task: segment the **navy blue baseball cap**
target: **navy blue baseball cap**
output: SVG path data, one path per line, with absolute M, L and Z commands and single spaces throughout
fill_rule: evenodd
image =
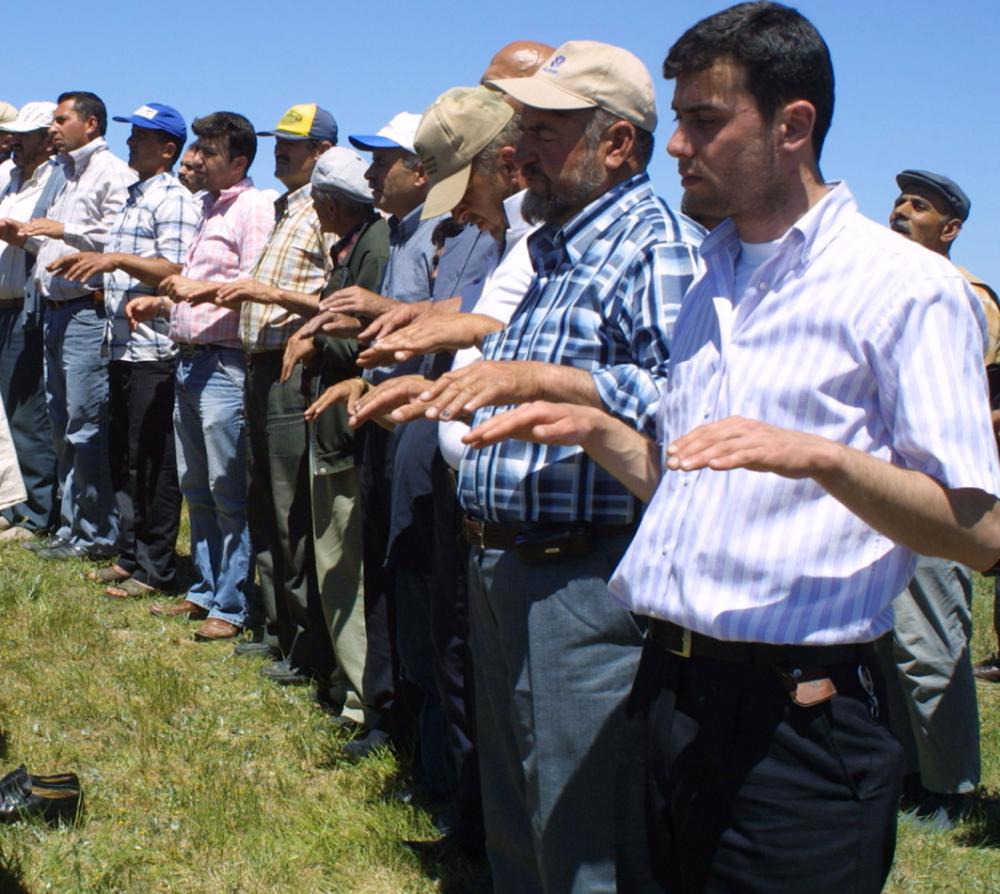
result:
M 113 120 L 117 122 L 128 123 L 147 129 L 163 131 L 178 138 L 185 143 L 187 139 L 187 132 L 185 120 L 177 110 L 167 105 L 153 102 L 142 105 L 130 116 L 114 116 Z
M 971 209 L 971 202 L 965 192 L 951 179 L 939 174 L 921 170 L 908 169 L 903 171 L 896 176 L 896 182 L 900 189 L 905 189 L 909 185 L 914 185 L 930 190 L 944 199 L 951 209 L 954 216 L 964 223 L 968 217 Z

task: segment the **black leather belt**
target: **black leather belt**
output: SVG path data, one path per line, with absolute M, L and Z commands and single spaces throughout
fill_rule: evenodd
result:
M 44 302 L 47 309 L 54 310 L 62 308 L 74 309 L 86 306 L 93 307 L 104 303 L 104 290 L 96 290 L 85 295 L 63 301 L 48 299 Z
M 873 646 L 869 643 L 818 646 L 728 641 L 719 640 L 694 632 L 668 621 L 651 618 L 647 630 L 648 638 L 665 650 L 682 657 L 701 657 L 726 662 L 773 666 L 816 667 L 860 663 L 871 658 Z
M 548 531 L 557 531 L 563 528 L 568 529 L 570 525 L 539 523 L 522 523 L 504 524 L 485 521 L 467 515 L 463 517 L 462 527 L 464 539 L 472 546 L 484 549 L 509 550 L 514 549 L 520 536 L 542 528 Z M 587 525 L 596 536 L 619 536 L 634 532 L 635 524 L 607 525 L 589 524 Z
M 180 357 L 191 358 L 203 353 L 210 351 L 218 347 L 212 344 L 192 343 L 184 343 L 178 342 L 177 346 Z

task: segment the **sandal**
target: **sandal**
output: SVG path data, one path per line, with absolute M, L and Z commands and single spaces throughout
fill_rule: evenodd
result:
M 117 584 L 106 588 L 105 593 L 109 598 L 120 599 L 137 598 L 147 596 L 158 595 L 160 591 L 149 585 L 141 582 L 132 577 L 128 577 Z
M 129 579 L 132 575 L 116 564 L 114 564 L 96 570 L 92 570 L 84 573 L 84 579 L 93 582 L 99 583 L 112 584 Z

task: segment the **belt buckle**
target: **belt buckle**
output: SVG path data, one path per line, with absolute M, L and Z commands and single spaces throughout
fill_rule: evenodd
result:
M 676 648 L 668 647 L 668 651 L 680 657 L 688 658 L 691 656 L 692 640 L 692 631 L 686 628 L 680 627 L 680 647 Z
M 485 550 L 485 532 L 486 524 L 482 519 L 468 518 L 468 526 L 472 531 L 474 539 L 472 545 L 481 550 Z

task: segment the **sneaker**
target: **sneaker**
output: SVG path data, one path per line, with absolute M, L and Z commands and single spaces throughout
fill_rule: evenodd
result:
M 928 791 L 925 796 L 915 808 L 901 813 L 899 819 L 901 823 L 921 831 L 932 832 L 945 832 L 953 830 L 957 824 L 970 816 L 973 805 L 972 798 L 962 794 L 943 794 Z
M 1000 683 L 1000 654 L 995 653 L 983 661 L 978 663 L 973 666 L 973 673 L 975 678 L 981 681 L 995 683 Z

